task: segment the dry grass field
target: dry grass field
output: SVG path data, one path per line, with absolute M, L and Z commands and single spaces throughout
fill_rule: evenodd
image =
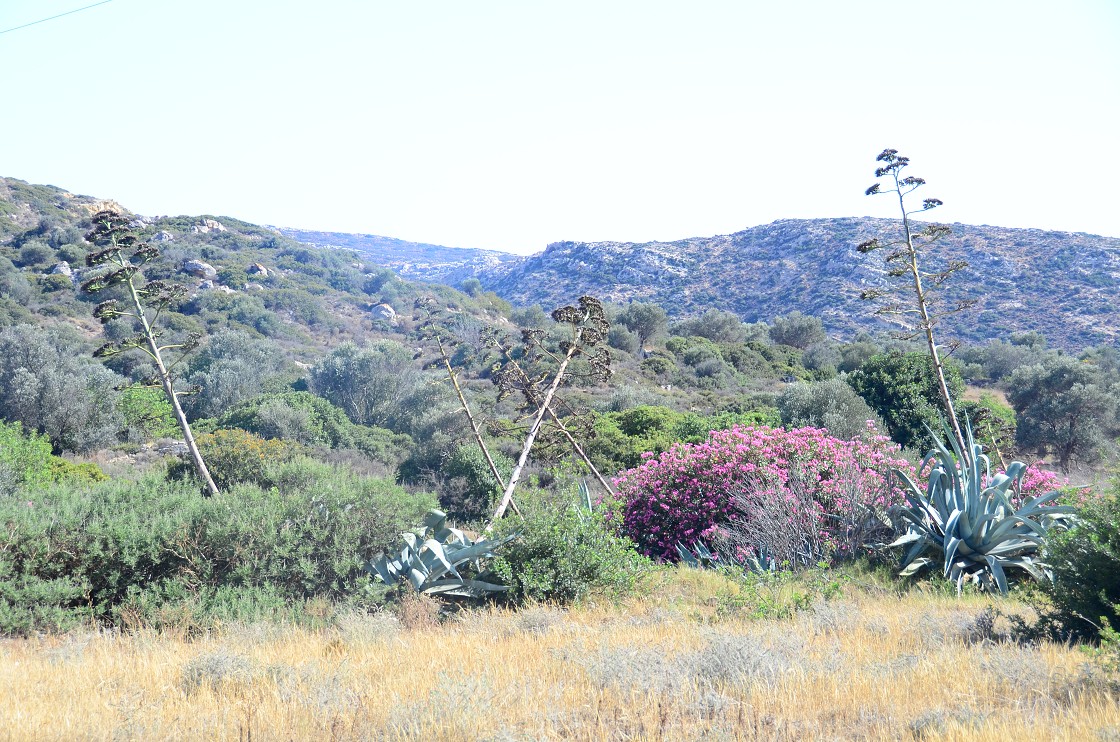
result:
M 1029 610 L 1021 604 L 976 596 L 961 598 L 916 590 L 900 596 L 885 590 L 848 585 L 788 617 L 757 618 L 736 595 L 737 585 L 714 573 L 664 569 L 647 595 L 621 606 L 464 612 L 435 623 L 420 603 L 400 615 L 332 615 L 321 630 L 265 624 L 229 627 L 197 638 L 141 630 L 130 634 L 80 633 L 0 643 L 0 739 L 21 740 L 583 740 L 1068 740 L 1108 742 L 1120 741 L 1120 699 L 1115 681 L 1076 647 L 1053 644 L 1026 646 L 1006 641 L 1004 617 L 992 620 L 992 604 L 1005 614 Z

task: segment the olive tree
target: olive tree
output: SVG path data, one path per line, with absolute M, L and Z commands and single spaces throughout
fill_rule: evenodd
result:
M 112 372 L 84 356 L 79 341 L 67 334 L 23 324 L 0 331 L 0 418 L 21 423 L 25 429 L 45 435 L 56 452 L 68 451 L 83 452 L 111 443 L 124 424 L 116 406 L 118 395 L 114 387 L 123 380 Z
M 667 314 L 660 306 L 651 303 L 633 302 L 627 306 L 625 310 L 619 314 L 618 321 L 637 336 L 639 355 L 643 355 L 646 344 L 654 337 L 665 330 L 667 326 Z
M 1066 356 L 1056 356 L 1037 364 L 1018 369 L 1009 378 L 1007 396 L 1016 412 L 1017 424 L 1016 438 L 1019 445 L 1055 455 L 1060 467 L 1067 472 L 1074 461 L 1094 462 L 1099 459 L 1107 440 L 1107 434 L 1116 417 L 1117 397 L 1104 383 L 1096 367 Z
M 790 427 L 814 427 L 827 429 L 834 437 L 847 440 L 859 437 L 866 432 L 868 420 L 881 429 L 883 424 L 879 417 L 853 389 L 841 379 L 831 379 L 826 381 L 807 383 L 796 383 L 787 385 L 779 396 L 777 403 L 783 425 Z
M 822 323 L 819 318 L 807 315 L 795 310 L 787 315 L 775 317 L 769 330 L 770 339 L 774 344 L 784 345 L 804 350 L 827 339 Z
M 433 383 L 433 375 L 422 370 L 414 360 L 412 351 L 399 343 L 391 340 L 379 340 L 364 346 L 344 343 L 316 363 L 310 371 L 310 385 L 313 392 L 341 408 L 353 422 L 363 425 L 387 428 L 397 432 L 417 436 L 436 406 L 437 397 L 446 396 L 441 388 Z

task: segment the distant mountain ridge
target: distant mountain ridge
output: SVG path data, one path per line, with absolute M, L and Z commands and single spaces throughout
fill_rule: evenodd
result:
M 282 227 L 276 227 L 277 231 L 290 238 L 304 243 L 326 248 L 342 248 L 354 250 L 372 263 L 389 268 L 404 278 L 455 285 L 480 273 L 496 269 L 519 260 L 519 256 L 501 251 L 450 247 L 409 241 L 388 237 L 366 234 L 326 232 Z
M 676 318 L 713 309 L 732 311 L 747 321 L 768 320 L 795 310 L 821 317 L 831 335 L 850 336 L 860 330 L 881 331 L 899 327 L 874 314 L 875 307 L 859 297 L 864 289 L 887 285 L 883 251 L 863 256 L 855 246 L 872 237 L 895 239 L 901 234 L 898 220 L 853 217 L 778 221 L 726 235 L 647 243 L 562 241 L 551 244 L 542 252 L 524 257 L 493 251 L 441 247 L 371 236 L 282 230 L 287 235 L 302 242 L 351 248 L 409 278 L 456 284 L 471 276 L 513 304 L 540 304 L 548 310 L 588 293 L 613 302 L 647 301 L 659 304 Z M 952 231 L 924 260 L 923 269 L 933 273 L 951 260 L 967 260 L 971 265 L 945 283 L 944 300 L 950 306 L 963 299 L 977 299 L 975 308 L 945 319 L 945 337 L 977 342 L 1006 336 L 1015 331 L 1039 330 L 1056 346 L 1071 349 L 1120 341 L 1120 304 L 1116 303 L 1120 276 L 1120 239 L 1079 233 L 953 224 Z
M 884 251 L 863 255 L 855 247 L 871 237 L 897 239 L 901 231 L 898 220 L 863 218 L 782 220 L 727 235 L 666 242 L 559 242 L 530 257 L 479 272 L 483 285 L 516 304 L 539 303 L 548 308 L 587 292 L 614 302 L 645 301 L 658 303 L 673 316 L 696 314 L 715 308 L 734 312 L 747 321 L 768 320 L 795 310 L 821 317 L 830 333 L 849 336 L 860 329 L 879 330 L 891 328 L 859 294 L 865 289 L 887 285 Z M 945 319 L 946 335 L 974 341 L 1004 337 L 1014 331 L 1039 330 L 1057 347 L 1077 348 L 1120 340 L 1120 307 L 1117 303 L 1117 287 L 1120 283 L 1120 239 L 1075 233 L 953 224 L 951 233 L 924 258 L 923 270 L 936 272 L 950 260 L 966 259 L 971 265 L 945 282 L 944 299 L 949 306 L 962 299 L 978 299 L 975 308 Z

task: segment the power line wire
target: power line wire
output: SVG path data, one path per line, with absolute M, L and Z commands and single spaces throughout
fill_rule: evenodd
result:
M 38 20 L 15 27 L 0 31 L 0 35 L 8 33 L 59 18 L 112 2 L 112 0 L 102 0 L 96 3 L 50 17 Z

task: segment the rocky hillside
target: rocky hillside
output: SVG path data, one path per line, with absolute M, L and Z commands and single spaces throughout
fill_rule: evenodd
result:
M 484 272 L 497 271 L 518 261 L 518 255 L 497 251 L 447 247 L 374 235 L 325 232 L 278 227 L 279 232 L 297 241 L 325 248 L 343 248 L 355 251 L 367 262 L 390 268 L 403 278 L 456 285 L 465 279 Z
M 586 292 L 615 302 L 648 301 L 662 305 L 672 316 L 695 315 L 713 307 L 734 312 L 747 321 L 765 320 L 795 310 L 822 317 L 829 332 L 842 337 L 861 329 L 877 330 L 890 328 L 859 295 L 864 289 L 887 284 L 882 252 L 860 255 L 855 245 L 872 237 L 892 238 L 898 235 L 898 221 L 864 218 L 783 220 L 728 235 L 662 243 L 560 242 L 549 245 L 545 252 L 478 272 L 483 285 L 515 304 L 558 305 Z M 966 259 L 971 266 L 949 280 L 943 297 L 949 304 L 961 299 L 978 299 L 976 307 L 944 321 L 948 334 L 973 341 L 1006 336 L 1011 332 L 1031 329 L 1043 332 L 1054 345 L 1073 349 L 1120 339 L 1120 306 L 1117 302 L 1117 284 L 1120 279 L 1120 239 L 1073 233 L 954 224 L 952 234 L 937 245 L 924 266 L 930 271 L 943 267 L 948 260 Z
M 502 313 L 491 306 L 493 295 L 472 298 L 444 286 L 401 280 L 376 262 L 347 249 L 322 250 L 291 239 L 270 228 L 219 215 L 145 216 L 134 214 L 115 202 L 73 194 L 59 188 L 0 177 L 0 328 L 19 323 L 64 324 L 78 328 L 91 342 L 102 335 L 102 328 L 92 317 L 92 307 L 101 298 L 81 293 L 78 286 L 91 274 L 84 261 L 89 245 L 82 239 L 91 227 L 90 215 L 104 207 L 130 214 L 136 235 L 158 246 L 162 256 L 145 268 L 145 277 L 170 281 L 187 287 L 189 298 L 167 317 L 174 333 L 208 335 L 224 329 L 236 329 L 285 349 L 293 360 L 308 359 L 347 340 L 362 342 L 375 338 L 405 339 L 412 330 L 413 302 L 420 296 L 436 296 L 445 306 L 489 322 Z

